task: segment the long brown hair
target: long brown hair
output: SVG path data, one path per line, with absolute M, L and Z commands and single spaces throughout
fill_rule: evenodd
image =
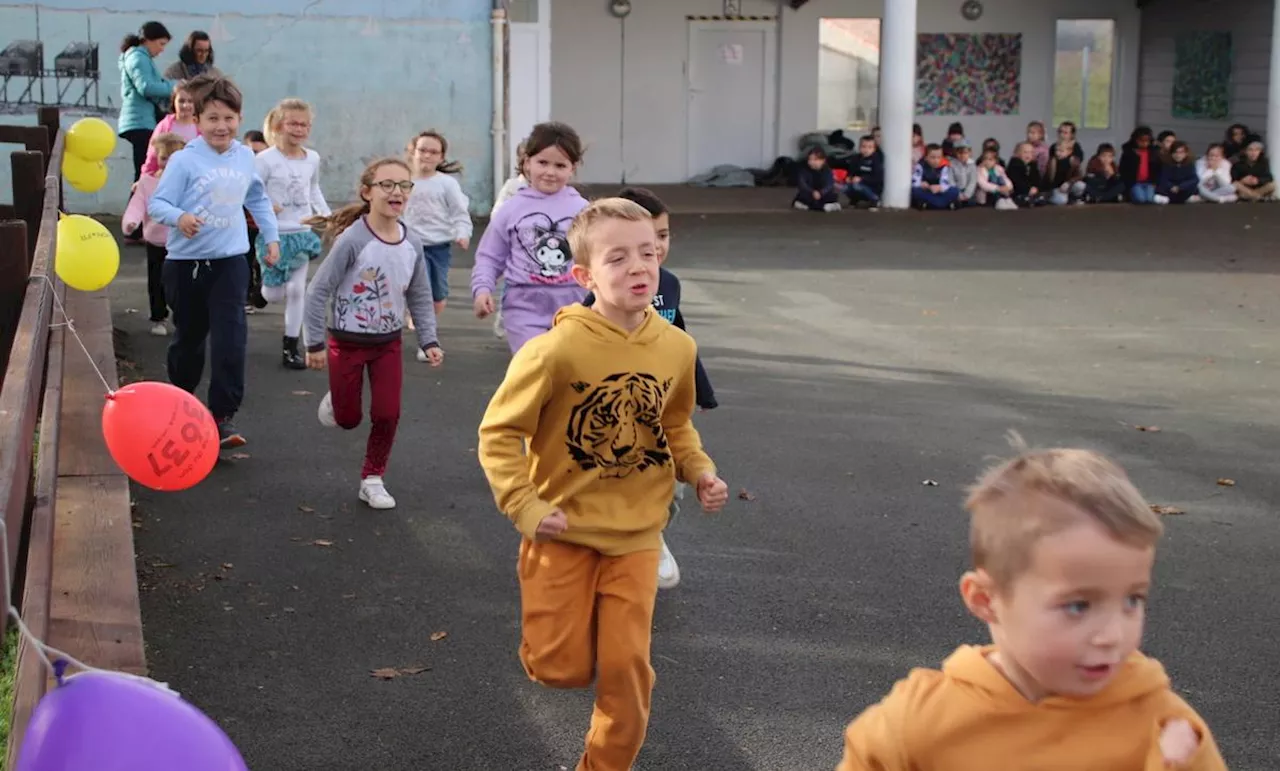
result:
M 372 188 L 377 171 L 384 166 L 397 165 L 412 175 L 411 170 L 406 162 L 398 158 L 387 157 L 375 161 L 368 166 L 361 175 L 357 191 L 360 202 L 351 204 L 334 211 L 328 216 L 315 216 L 305 219 L 303 223 L 322 230 L 325 245 L 331 245 L 340 234 L 370 212 L 370 202 L 365 196 L 367 189 Z
M 559 148 L 574 166 L 580 163 L 585 152 L 580 137 L 574 129 L 565 123 L 555 122 L 546 122 L 535 125 L 530 134 L 523 142 L 523 154 L 519 159 L 522 174 L 528 159 L 553 146 Z
M 411 165 L 418 141 L 423 138 L 431 138 L 437 140 L 441 146 L 441 161 L 436 170 L 446 174 L 460 174 L 463 169 L 461 162 L 446 159 L 448 148 L 448 141 L 444 136 L 434 129 L 428 129 L 412 137 L 407 144 L 406 151 L 406 157 Z M 411 168 L 410 173 L 413 173 Z

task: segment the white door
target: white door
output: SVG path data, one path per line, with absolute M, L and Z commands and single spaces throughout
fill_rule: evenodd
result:
M 688 95 L 688 176 L 704 173 L 718 165 L 729 164 L 748 168 L 768 166 L 775 152 L 775 27 L 771 22 L 689 22 Z
M 511 14 L 520 21 L 513 21 L 508 27 L 508 87 L 507 120 L 509 174 L 517 174 L 516 165 L 517 147 L 530 133 L 534 125 L 550 120 L 551 101 L 550 20 L 550 0 L 524 0 L 511 4 Z
M 543 120 L 539 102 L 542 74 L 538 57 L 540 29 L 538 24 L 511 24 L 509 32 L 509 92 L 508 113 L 509 159 L 511 174 L 515 174 L 516 149 L 521 141 L 528 136 L 534 125 Z

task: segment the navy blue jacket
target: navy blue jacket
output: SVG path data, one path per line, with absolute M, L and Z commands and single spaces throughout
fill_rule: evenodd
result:
M 878 195 L 882 195 L 884 184 L 882 159 L 878 154 L 874 154 L 869 157 L 865 157 L 860 155 L 851 160 L 849 170 L 849 177 L 862 177 L 862 183 Z
M 687 332 L 679 307 L 681 295 L 681 285 L 678 277 L 667 269 L 660 268 L 658 289 L 653 300 L 654 309 L 665 319 L 681 330 Z M 699 356 L 695 361 L 695 369 L 696 403 L 700 408 L 708 410 L 716 408 L 718 404 L 711 383 Z M 594 293 L 589 293 L 582 302 L 584 306 L 591 307 L 595 300 Z
M 1187 161 L 1180 165 L 1170 164 L 1162 165 L 1157 189 L 1161 194 L 1166 194 L 1171 191 L 1174 186 L 1182 190 L 1196 191 L 1200 180 L 1193 162 Z

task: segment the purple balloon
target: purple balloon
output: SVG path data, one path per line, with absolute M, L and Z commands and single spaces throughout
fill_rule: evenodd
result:
M 198 709 L 152 681 L 112 672 L 89 671 L 76 675 L 45 695 L 32 714 L 20 751 L 15 771 L 248 771 L 239 753 L 225 733 Z

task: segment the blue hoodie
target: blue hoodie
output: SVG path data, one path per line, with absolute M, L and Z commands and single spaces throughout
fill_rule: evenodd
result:
M 148 204 L 148 213 L 152 219 L 171 227 L 167 242 L 168 260 L 208 260 L 242 256 L 250 249 L 244 208 L 252 214 L 266 243 L 278 242 L 278 227 L 274 211 L 261 179 L 256 173 L 253 151 L 234 140 L 226 152 L 219 153 L 209 146 L 203 137 L 198 137 L 172 155 Z M 205 220 L 196 236 L 189 239 L 177 228 L 179 218 L 187 212 Z

